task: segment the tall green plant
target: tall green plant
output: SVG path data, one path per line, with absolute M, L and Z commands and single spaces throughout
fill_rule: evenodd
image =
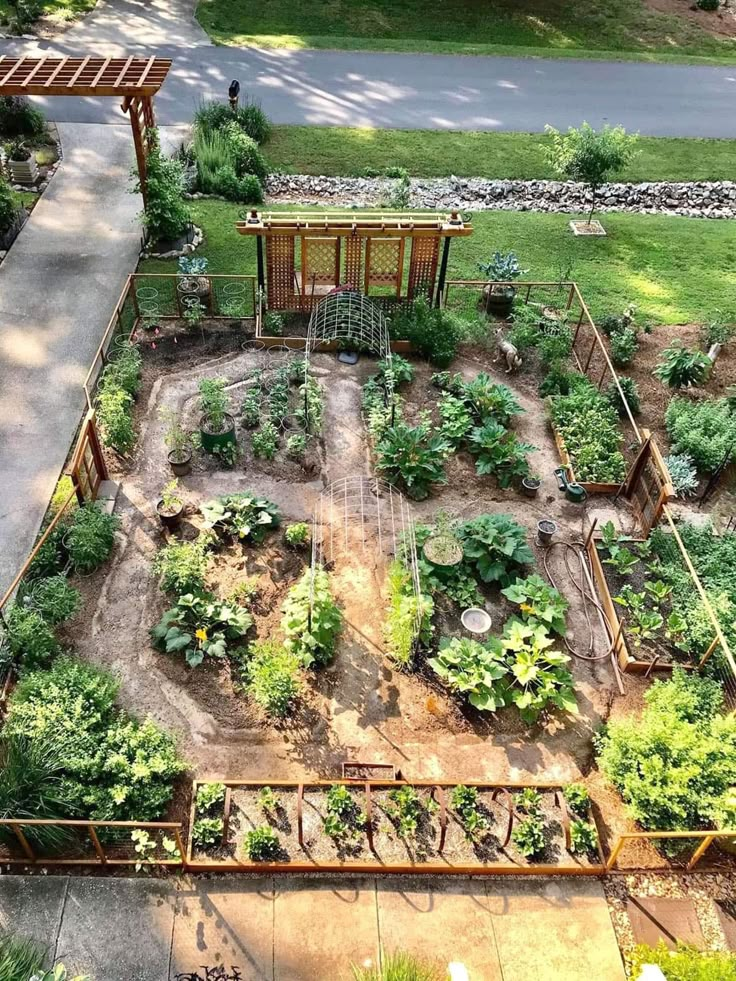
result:
M 307 569 L 301 579 L 290 589 L 283 607 L 283 617 L 281 623 L 287 649 L 298 655 L 306 668 L 315 663 L 324 665 L 330 662 L 334 656 L 337 640 L 342 627 L 342 614 L 332 596 L 327 572 L 321 568 Z
M 154 241 L 176 239 L 184 233 L 191 219 L 190 212 L 182 197 L 183 185 L 183 176 L 181 164 L 175 159 L 166 157 L 161 151 L 158 133 L 155 129 L 149 129 L 146 134 L 150 148 L 146 162 L 146 201 L 141 217 L 142 223 Z M 135 174 L 136 181 L 133 190 L 137 192 L 142 191 L 139 176 Z
M 376 458 L 375 469 L 391 483 L 403 487 L 408 495 L 416 500 L 425 500 L 428 496 L 433 483 L 447 483 L 443 462 L 449 451 L 449 444 L 439 433 L 433 433 L 428 423 L 423 423 L 415 427 L 400 422 L 385 432 L 375 447 Z
M 526 541 L 526 530 L 508 516 L 501 514 L 485 514 L 466 522 L 460 526 L 457 533 L 462 543 L 464 556 L 474 567 L 482 581 L 488 583 L 496 582 L 503 586 L 509 585 L 521 572 L 524 565 L 533 562 L 534 557 Z

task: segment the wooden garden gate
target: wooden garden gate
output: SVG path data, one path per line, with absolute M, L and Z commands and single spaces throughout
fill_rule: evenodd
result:
M 642 430 L 643 441 L 637 456 L 622 485 L 620 494 L 632 503 L 640 525 L 642 535 L 647 538 L 651 530 L 658 524 L 667 503 L 675 494 L 667 467 L 654 439 L 649 431 Z
M 109 478 L 96 427 L 95 410 L 89 410 L 82 424 L 79 437 L 68 472 L 72 480 L 79 504 L 96 499 L 101 483 Z
M 150 132 L 155 125 L 153 98 L 165 80 L 172 63 L 170 59 L 160 58 L 154 55 L 147 58 L 130 55 L 126 57 L 99 57 L 89 55 L 82 57 L 45 56 L 41 57 L 0 57 L 0 96 L 80 96 L 93 98 L 115 96 L 122 97 L 121 110 L 129 116 L 134 142 L 142 195 L 146 203 L 146 159 L 152 147 Z

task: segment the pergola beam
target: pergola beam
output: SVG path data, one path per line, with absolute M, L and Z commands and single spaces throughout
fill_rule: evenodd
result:
M 157 57 L 140 57 L 132 56 L 118 58 L 93 56 L 77 57 L 57 57 L 45 56 L 38 58 L 4 56 L 0 58 L 0 95 L 24 95 L 28 96 L 73 95 L 93 97 L 102 96 L 154 96 L 165 80 L 171 65 L 171 60 Z

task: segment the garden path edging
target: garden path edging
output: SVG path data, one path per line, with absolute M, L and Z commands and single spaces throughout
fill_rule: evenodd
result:
M 411 180 L 409 207 L 419 208 L 532 211 L 563 213 L 588 210 L 594 199 L 588 187 L 579 183 L 544 180 L 505 180 L 449 177 Z M 596 211 L 669 214 L 692 217 L 736 218 L 736 181 L 606 183 L 596 193 Z M 328 177 L 305 175 L 270 175 L 265 182 L 265 189 L 270 202 L 364 206 L 389 205 L 398 181 L 384 178 Z

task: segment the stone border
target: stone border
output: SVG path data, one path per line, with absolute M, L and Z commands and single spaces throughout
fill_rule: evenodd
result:
M 593 200 L 590 190 L 580 183 L 542 180 L 494 180 L 482 178 L 411 179 L 409 207 L 434 209 L 507 210 L 568 213 L 589 210 Z M 712 182 L 665 182 L 609 183 L 602 186 L 596 196 L 596 209 L 601 212 L 620 212 L 681 215 L 691 217 L 736 218 L 736 181 Z M 325 177 L 306 175 L 270 175 L 264 183 L 270 202 L 295 203 L 309 205 L 391 206 L 390 200 L 398 181 L 382 178 Z
M 195 251 L 202 242 L 204 238 L 202 229 L 192 223 L 193 233 L 193 238 L 191 242 L 187 242 L 181 249 L 162 252 L 149 251 L 145 246 L 141 251 L 140 258 L 145 259 L 151 258 L 158 259 L 178 258 L 189 254 Z

